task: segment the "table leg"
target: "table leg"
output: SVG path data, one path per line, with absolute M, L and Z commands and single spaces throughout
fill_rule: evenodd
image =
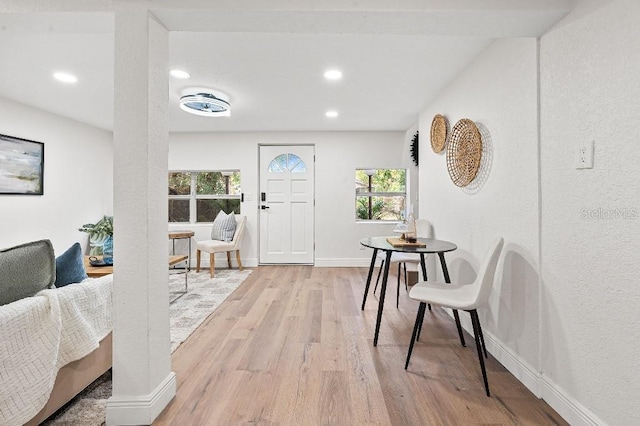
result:
M 424 282 L 428 280 L 426 269 L 425 253 L 420 253 L 420 261 Z M 429 304 L 427 304 L 429 311 L 431 311 L 432 310 L 430 302 Z M 421 328 L 421 324 L 418 333 L 418 338 Z
M 171 238 L 172 244 L 172 255 L 175 255 L 175 238 Z M 169 269 L 175 269 L 175 265 L 171 266 L 170 265 Z
M 427 277 L 426 266 L 425 257 L 424 253 L 420 253 L 420 262 L 424 281 L 427 281 Z
M 371 262 L 369 270 L 363 297 L 363 300 L 361 310 L 364 310 L 367 297 L 370 285 L 373 272 L 375 265 L 376 256 L 377 256 L 378 249 L 373 249 L 373 253 Z
M 453 309 L 453 312 L 460 340 L 462 346 L 466 346 L 464 337 L 462 329 L 458 312 L 456 309 Z M 446 284 L 447 283 L 451 283 L 447 267 L 444 256 L 444 253 L 438 253 Z
M 187 264 L 187 273 L 190 272 L 190 264 L 191 246 L 191 237 L 188 237 L 188 250 L 187 257 L 188 255 Z
M 187 268 L 184 274 L 185 274 L 185 293 L 188 292 L 188 265 Z M 187 262 L 188 260 L 190 258 L 187 258 Z
M 386 251 L 386 258 L 384 268 L 384 272 L 382 284 L 380 293 L 376 325 L 374 339 L 374 346 L 377 346 L 377 344 L 382 315 L 383 310 L 387 284 L 389 268 L 390 261 L 391 259 L 392 251 Z

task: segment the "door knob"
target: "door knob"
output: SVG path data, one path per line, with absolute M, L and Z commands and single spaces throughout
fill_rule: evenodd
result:
M 261 205 L 261 209 L 264 210 L 264 209 L 268 209 L 270 208 L 269 206 Z

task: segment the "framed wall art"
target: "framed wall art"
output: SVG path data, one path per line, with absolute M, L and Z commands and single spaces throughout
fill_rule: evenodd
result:
M 0 194 L 27 195 L 43 195 L 44 191 L 44 143 L 24 139 L 0 134 Z

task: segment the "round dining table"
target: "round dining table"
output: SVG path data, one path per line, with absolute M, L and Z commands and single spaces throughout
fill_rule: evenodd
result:
M 383 251 L 387 254 L 384 263 L 383 277 L 378 304 L 378 308 L 374 339 L 374 346 L 377 346 L 379 332 L 382 316 L 387 285 L 388 275 L 392 252 L 409 253 L 419 254 L 420 259 L 420 264 L 424 279 L 426 280 L 427 276 L 425 260 L 425 254 L 437 254 L 439 258 L 442 269 L 445 282 L 450 283 L 450 279 L 444 255 L 444 253 L 453 251 L 457 249 L 456 245 L 448 241 L 426 238 L 417 238 L 417 244 L 402 244 L 397 237 L 385 236 L 376 236 L 364 238 L 359 242 L 363 246 L 373 249 L 372 257 L 365 287 L 361 309 L 364 310 L 369 289 L 378 252 Z M 453 311 L 461 341 L 463 342 L 462 328 L 459 319 L 457 311 Z M 399 245 L 392 245 L 390 241 L 399 242 Z

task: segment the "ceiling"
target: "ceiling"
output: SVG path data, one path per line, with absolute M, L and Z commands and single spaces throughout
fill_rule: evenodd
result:
M 324 0 L 321 8 L 311 1 L 298 1 L 295 8 L 290 1 L 280 0 L 266 8 L 256 0 L 207 2 L 196 0 L 178 2 L 147 1 L 157 18 L 170 30 L 170 67 L 188 71 L 192 77 L 188 80 L 170 79 L 169 129 L 173 132 L 246 131 L 404 131 L 416 123 L 419 112 L 462 70 L 497 38 L 540 36 L 572 8 L 572 2 L 557 0 L 428 0 L 369 1 L 366 8 L 357 1 Z M 110 11 L 54 12 L 0 14 L 0 96 L 107 130 L 113 126 L 114 18 Z M 181 90 L 191 86 L 207 87 L 228 93 L 232 106 L 232 117 L 210 118 L 186 114 L 177 106 Z M 68 71 L 78 76 L 78 83 L 71 85 L 61 84 L 52 78 L 53 71 Z M 323 79 L 323 72 L 331 67 L 343 71 L 343 79 L 332 82 Z M 323 114 L 330 109 L 338 110 L 339 116 L 330 120 Z

